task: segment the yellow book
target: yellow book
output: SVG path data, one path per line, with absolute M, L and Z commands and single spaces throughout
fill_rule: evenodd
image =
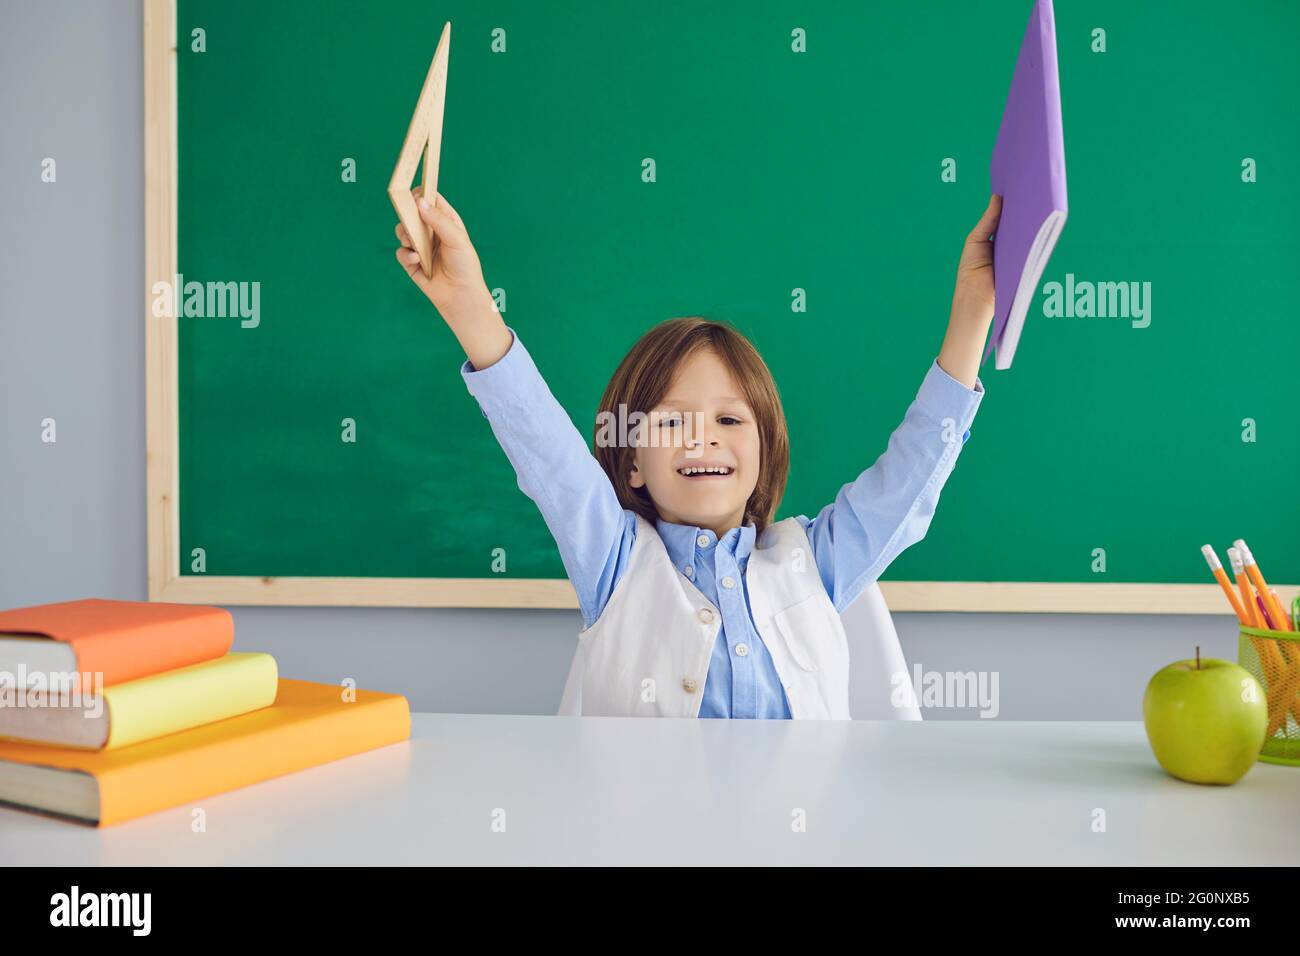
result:
M 216 659 L 109 686 L 98 692 L 74 696 L 21 694 L 9 687 L 0 705 L 0 736 L 28 743 L 94 750 L 113 750 L 265 708 L 275 703 L 278 685 L 278 666 L 270 653 L 232 652 Z

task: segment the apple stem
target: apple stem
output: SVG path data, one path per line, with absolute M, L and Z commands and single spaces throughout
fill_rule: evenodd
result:
M 1196 648 L 1196 669 L 1200 670 L 1200 650 L 1199 645 Z

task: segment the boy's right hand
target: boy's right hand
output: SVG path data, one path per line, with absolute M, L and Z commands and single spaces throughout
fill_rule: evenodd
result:
M 447 323 L 453 327 L 483 310 L 485 300 L 490 303 L 491 298 L 482 275 L 481 264 L 460 216 L 440 193 L 435 193 L 435 203 L 424 203 L 420 186 L 412 189 L 421 219 L 432 228 L 433 263 L 431 276 L 426 277 L 405 227 L 399 222 L 395 229 L 401 246 L 396 251 L 397 259 L 409 276 L 434 305 Z

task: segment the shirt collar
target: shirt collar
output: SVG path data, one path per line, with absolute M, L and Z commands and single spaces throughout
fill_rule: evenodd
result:
M 688 565 L 694 570 L 697 560 L 696 553 L 705 553 L 719 547 L 728 551 L 733 557 L 738 567 L 743 570 L 755 540 L 756 529 L 752 522 L 742 527 L 732 528 L 719 539 L 712 530 L 672 523 L 656 518 L 656 527 L 677 570 L 684 573 Z M 694 578 L 693 573 L 689 577 Z

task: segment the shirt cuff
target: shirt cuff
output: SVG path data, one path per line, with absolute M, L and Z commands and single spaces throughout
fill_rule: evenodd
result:
M 916 400 L 919 408 L 934 420 L 941 423 L 946 419 L 952 419 L 956 428 L 961 429 L 963 444 L 969 437 L 969 427 L 984 396 L 984 389 L 978 374 L 974 388 L 969 388 L 954 378 L 941 367 L 936 358 L 932 363 L 918 392 Z
M 526 394 L 529 383 L 541 378 L 532 359 L 513 329 L 507 325 L 513 339 L 507 351 L 498 361 L 483 369 L 476 369 L 467 358 L 461 365 L 460 372 L 469 392 L 478 402 L 483 415 L 490 418 L 492 412 L 503 408 L 527 406 L 529 400 Z

